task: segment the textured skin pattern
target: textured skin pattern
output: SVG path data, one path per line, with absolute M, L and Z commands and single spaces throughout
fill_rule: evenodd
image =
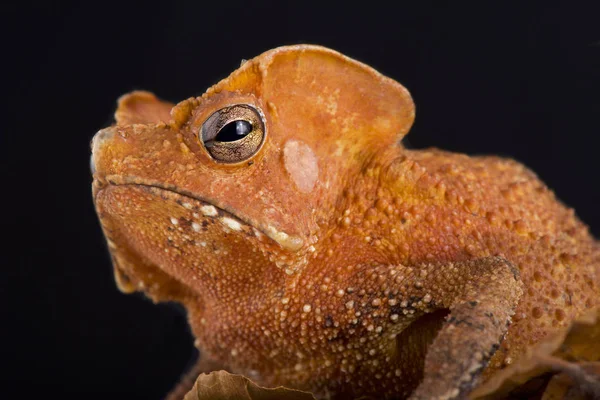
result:
M 462 398 L 477 382 L 516 360 L 524 350 L 587 309 L 599 306 L 600 248 L 587 229 L 531 171 L 515 161 L 493 157 L 470 157 L 434 149 L 406 150 L 398 143 L 413 123 L 415 106 L 405 88 L 366 66 L 330 50 L 310 45 L 277 48 L 243 64 L 239 69 L 198 98 L 189 99 L 174 107 L 143 91 L 121 97 L 115 125 L 99 132 L 93 140 L 94 199 L 113 259 L 117 282 L 122 291 L 143 291 L 155 301 L 174 300 L 183 303 L 203 355 L 266 386 L 282 385 L 308 390 L 323 398 L 367 395 L 390 398 Z M 249 160 L 235 164 L 220 164 L 212 159 L 197 137 L 203 122 L 216 110 L 235 103 L 250 104 L 264 113 L 267 136 L 260 150 Z

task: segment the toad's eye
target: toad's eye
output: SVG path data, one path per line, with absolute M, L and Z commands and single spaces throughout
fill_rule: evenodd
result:
M 203 124 L 199 134 L 201 140 L 212 158 L 219 162 L 228 163 L 235 163 L 244 161 L 256 154 L 264 140 L 265 134 L 264 121 L 261 113 L 255 107 L 245 104 L 238 104 L 223 108 L 213 113 Z

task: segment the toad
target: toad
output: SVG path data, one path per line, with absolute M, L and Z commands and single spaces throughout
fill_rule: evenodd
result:
M 348 398 L 366 396 L 381 398 L 446 399 L 465 397 L 478 383 L 518 359 L 525 349 L 587 310 L 599 306 L 600 248 L 585 226 L 530 170 L 513 160 L 490 156 L 472 157 L 436 149 L 409 150 L 400 143 L 412 125 L 416 110 L 408 90 L 364 64 L 319 46 L 299 45 L 274 49 L 248 61 L 201 96 L 172 105 L 147 92 L 136 91 L 119 98 L 115 124 L 98 132 L 92 142 L 93 198 L 112 259 L 117 286 L 124 292 L 142 291 L 154 301 L 177 301 L 184 305 L 202 357 L 265 386 L 285 386 L 312 392 L 318 398 Z

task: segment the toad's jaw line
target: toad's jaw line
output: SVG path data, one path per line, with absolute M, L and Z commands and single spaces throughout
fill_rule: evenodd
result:
M 100 191 L 109 186 L 127 186 L 142 187 L 167 191 L 176 194 L 180 196 L 189 198 L 203 203 L 199 210 L 204 216 L 211 217 L 219 217 L 221 222 L 233 230 L 240 230 L 242 224 L 250 227 L 270 238 L 277 243 L 283 248 L 293 252 L 297 252 L 303 247 L 304 243 L 300 237 L 283 232 L 270 225 L 265 226 L 259 222 L 255 222 L 241 217 L 216 202 L 201 197 L 171 185 L 166 185 L 159 182 L 142 179 L 132 176 L 109 175 L 105 177 L 94 177 L 94 202 Z M 186 207 L 185 202 L 181 206 Z

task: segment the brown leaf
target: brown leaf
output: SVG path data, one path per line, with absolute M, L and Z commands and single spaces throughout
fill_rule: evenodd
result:
M 511 392 L 532 379 L 553 371 L 563 371 L 575 380 L 576 384 L 581 384 L 580 380 L 572 374 L 573 369 L 569 370 L 565 365 L 576 365 L 562 360 L 574 361 L 600 361 L 600 309 L 596 309 L 583 315 L 569 326 L 550 334 L 541 342 L 527 350 L 526 354 L 515 363 L 503 370 L 499 371 L 470 394 L 470 399 L 493 399 L 504 398 Z M 548 399 L 560 398 L 562 397 L 551 397 L 560 393 L 560 386 L 556 381 L 548 394 Z
M 186 394 L 183 400 L 315 400 L 314 396 L 310 393 L 282 387 L 272 388 L 265 388 L 257 385 L 249 379 L 243 376 L 232 374 L 222 370 L 212 372 L 208 374 L 201 374 L 196 381 L 191 391 Z
M 600 363 L 596 362 L 586 363 L 570 363 L 562 361 L 566 364 L 564 372 L 553 376 L 546 388 L 541 400 L 583 400 L 591 398 L 596 399 L 600 398 Z

